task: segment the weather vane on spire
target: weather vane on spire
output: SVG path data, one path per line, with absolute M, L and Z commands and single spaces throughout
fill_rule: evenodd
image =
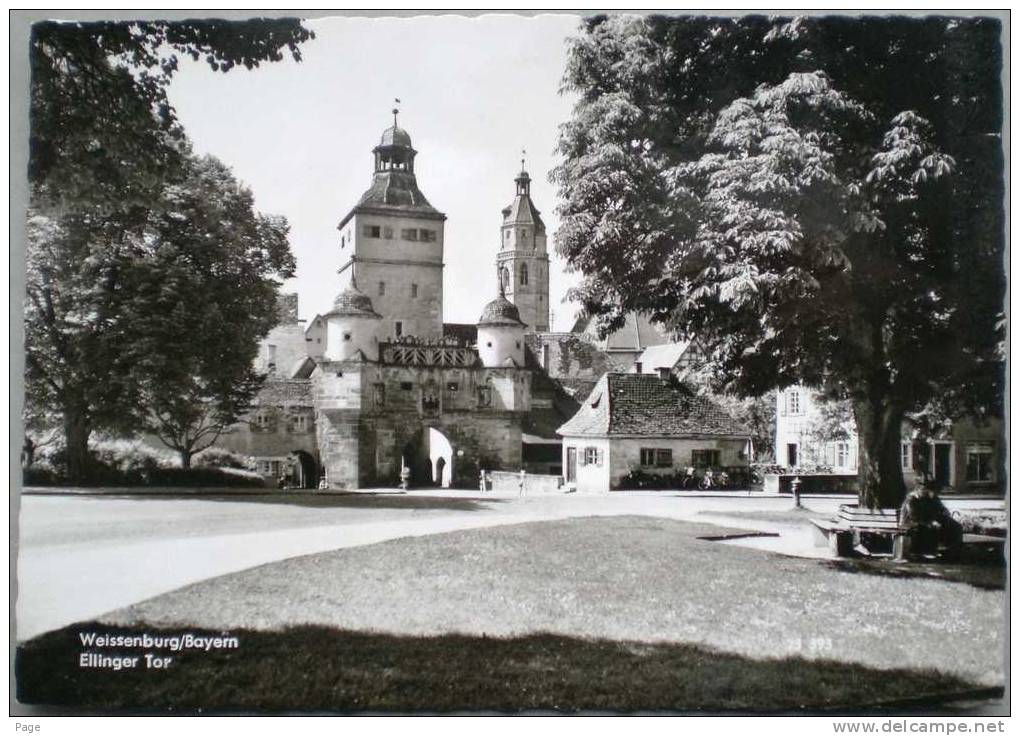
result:
M 526 170 L 525 162 L 526 156 L 526 149 L 522 147 L 521 152 L 522 157 L 521 159 L 521 163 L 522 165 L 521 170 L 524 171 Z
M 401 102 L 399 98 L 395 98 L 395 106 L 392 111 L 394 118 L 394 128 L 398 127 L 397 126 L 397 118 L 399 111 L 399 106 Z

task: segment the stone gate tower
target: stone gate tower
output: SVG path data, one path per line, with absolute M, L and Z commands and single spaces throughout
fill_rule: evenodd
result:
M 382 319 L 379 328 L 379 340 L 413 336 L 424 339 L 437 339 L 443 336 L 443 259 L 445 215 L 433 207 L 418 188 L 414 168 L 417 151 L 413 148 L 409 134 L 397 126 L 397 110 L 393 110 L 394 124 L 383 132 L 380 144 L 373 149 L 374 171 L 371 186 L 339 224 L 342 255 L 348 255 L 340 270 L 343 283 L 349 285 L 353 282 L 369 297 Z
M 522 169 L 516 179 L 516 195 L 511 205 L 502 210 L 501 244 L 497 259 L 500 277 L 507 299 L 517 307 L 521 318 L 530 332 L 545 332 L 549 330 L 549 259 L 547 249 L 545 226 L 530 196 L 530 177 L 522 161 Z

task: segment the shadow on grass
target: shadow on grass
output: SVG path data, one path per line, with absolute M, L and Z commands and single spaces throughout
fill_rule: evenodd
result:
M 962 564 L 953 564 L 942 562 L 896 562 L 888 558 L 852 558 L 827 560 L 822 563 L 827 567 L 844 572 L 903 578 L 918 578 L 966 584 L 979 589 L 1001 591 L 1005 589 L 1007 573 L 1004 563 L 998 558 L 988 558 L 975 555 Z
M 25 704 L 71 707 L 77 711 L 417 711 L 440 712 L 470 710 L 634 711 L 663 710 L 728 712 L 737 711 L 790 711 L 929 710 L 966 692 L 972 698 L 1001 698 L 1002 688 L 980 690 L 960 679 L 930 671 L 882 670 L 837 662 L 794 658 L 758 660 L 684 644 L 644 644 L 581 639 L 545 634 L 506 639 L 456 635 L 409 637 L 304 626 L 278 632 L 234 631 L 239 648 L 177 653 L 161 650 L 154 653 L 175 658 L 168 670 L 145 669 L 144 649 L 85 649 L 78 633 L 161 633 L 152 629 L 123 629 L 89 622 L 40 636 L 18 648 L 15 668 L 18 700 Z M 142 657 L 136 668 L 116 670 L 79 667 L 79 656 L 85 652 Z M 195 632 L 204 635 L 220 635 L 225 632 Z

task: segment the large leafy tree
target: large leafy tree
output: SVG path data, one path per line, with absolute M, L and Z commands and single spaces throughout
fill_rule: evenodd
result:
M 949 412 L 995 410 L 1001 400 L 1001 363 L 998 359 L 1004 286 L 999 23 L 991 19 L 747 19 L 668 18 L 598 18 L 587 21 L 572 47 L 564 86 L 580 94 L 573 117 L 561 130 L 562 163 L 554 173 L 561 197 L 558 250 L 585 277 L 575 296 L 610 329 L 631 309 L 645 311 L 680 335 L 695 336 L 704 347 L 715 388 L 752 396 L 798 381 L 852 404 L 860 438 L 861 503 L 894 506 L 905 493 L 898 453 L 903 415 L 936 403 Z
M 194 180 L 193 164 L 183 131 L 168 100 L 167 89 L 183 55 L 205 60 L 213 70 L 226 71 L 239 65 L 252 69 L 264 62 L 281 60 L 285 51 L 300 60 L 299 44 L 313 36 L 295 20 L 259 19 L 241 23 L 224 21 L 67 23 L 49 22 L 34 25 L 30 47 L 31 66 L 29 175 L 30 199 L 27 251 L 26 354 L 26 403 L 33 416 L 54 415 L 64 428 L 70 478 L 81 479 L 87 470 L 89 437 L 94 430 L 124 431 L 145 426 L 147 413 L 135 350 L 139 320 L 148 305 L 134 292 L 146 261 L 139 256 L 153 246 L 155 223 L 172 216 L 172 188 Z M 252 254 L 270 242 L 275 253 L 279 241 L 262 222 L 257 238 L 246 243 Z M 174 363 L 165 343 L 151 344 L 153 355 Z M 178 314 L 159 317 L 185 324 Z M 192 306 L 182 301 L 176 309 L 186 311 Z M 275 255 L 283 274 L 289 268 Z M 266 298 L 265 288 L 252 293 Z M 237 223 L 246 215 L 235 211 Z
M 284 219 L 256 213 L 251 193 L 236 181 L 227 167 L 213 157 L 189 159 L 185 179 L 165 188 L 160 207 L 154 209 L 139 239 L 119 317 L 129 322 L 132 339 L 127 347 L 145 427 L 181 456 L 182 467 L 190 467 L 191 456 L 214 443 L 223 430 L 245 414 L 263 379 L 253 369 L 259 340 L 278 322 L 276 278 L 292 276 L 295 264 L 287 239 L 288 225 Z

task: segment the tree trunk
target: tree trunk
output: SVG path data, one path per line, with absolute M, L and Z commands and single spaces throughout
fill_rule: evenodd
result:
M 183 449 L 179 450 L 182 468 L 186 469 L 190 469 L 191 465 L 192 455 L 193 454 L 190 448 L 188 449 Z
M 871 508 L 898 508 L 902 503 L 906 494 L 900 458 L 901 429 L 904 413 L 902 409 L 887 400 L 877 401 L 854 401 L 854 412 L 857 425 L 859 444 L 859 506 Z
M 67 477 L 69 481 L 77 483 L 87 480 L 90 462 L 90 458 L 88 450 L 88 442 L 91 432 L 88 420 L 84 413 L 71 410 L 65 410 L 64 417 L 64 430 L 67 458 Z

